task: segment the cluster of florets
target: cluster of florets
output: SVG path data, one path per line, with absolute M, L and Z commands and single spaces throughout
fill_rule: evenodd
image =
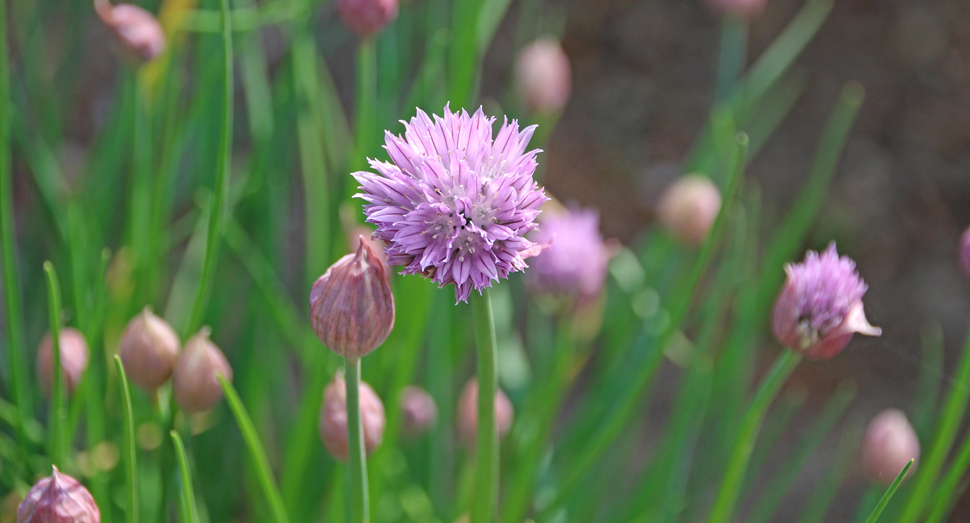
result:
M 517 122 L 506 120 L 493 140 L 492 128 L 495 118 L 486 117 L 480 108 L 473 116 L 463 110 L 453 114 L 446 105 L 443 117 L 430 117 L 419 109 L 417 115 L 406 123 L 404 136 L 384 135 L 391 162 L 370 160 L 370 164 L 378 173 L 358 172 L 353 174 L 361 185 L 367 221 L 377 226 L 376 236 L 389 245 L 385 252 L 388 264 L 404 266 L 403 274 L 421 274 L 443 286 L 454 283 L 457 301 L 466 301 L 472 289 L 481 291 L 496 281 L 527 267 L 525 259 L 539 252 L 538 245 L 524 237 L 535 228 L 540 207 L 548 199 L 533 179 L 538 150 L 525 151 L 536 126 L 520 130 Z

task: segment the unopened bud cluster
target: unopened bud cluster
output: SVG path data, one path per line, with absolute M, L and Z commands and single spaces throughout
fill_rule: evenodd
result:
M 146 391 L 152 392 L 172 379 L 175 399 L 183 410 L 190 413 L 199 412 L 211 409 L 221 398 L 224 393 L 217 377 L 221 375 L 228 380 L 232 380 L 232 370 L 219 348 L 209 339 L 210 331 L 206 326 L 186 342 L 184 349 L 180 351 L 180 341 L 174 329 L 161 318 L 153 314 L 150 308 L 146 308 L 128 323 L 119 341 L 119 351 L 126 373 L 131 381 Z

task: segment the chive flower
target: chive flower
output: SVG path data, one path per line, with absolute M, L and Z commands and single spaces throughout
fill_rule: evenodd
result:
M 89 364 L 89 347 L 82 333 L 74 328 L 66 327 L 59 330 L 60 365 L 63 372 L 64 383 L 68 392 L 73 391 L 78 385 Z M 37 373 L 40 389 L 46 393 L 51 391 L 52 384 L 53 350 L 51 333 L 47 332 L 42 339 L 37 354 Z
M 866 478 L 875 483 L 887 486 L 892 483 L 911 458 L 918 461 L 920 454 L 920 442 L 905 413 L 897 409 L 885 409 L 878 414 L 867 424 L 861 448 L 861 465 Z
M 385 147 L 392 162 L 369 159 L 371 167 L 378 172 L 353 172 L 360 186 L 367 221 L 377 226 L 375 236 L 389 245 L 385 251 L 388 265 L 404 266 L 403 274 L 420 274 L 444 286 L 454 283 L 456 300 L 466 302 L 472 289 L 480 292 L 511 273 L 526 269 L 525 259 L 538 253 L 538 245 L 524 236 L 534 229 L 542 204 L 548 199 L 533 178 L 538 150 L 525 151 L 536 126 L 519 129 L 518 122 L 505 120 L 497 135 L 493 136 L 492 128 L 495 118 L 485 116 L 481 108 L 471 116 L 464 110 L 453 113 L 446 104 L 443 118 L 435 115 L 433 119 L 421 110 L 405 126 L 404 136 L 397 136 L 385 131 Z
M 17 523 L 100 523 L 101 519 L 99 509 L 89 491 L 75 479 L 61 472 L 54 466 L 51 476 L 38 480 L 27 493 L 17 510 Z
M 855 332 L 876 337 L 881 335 L 881 329 L 870 325 L 865 317 L 862 302 L 867 286 L 855 270 L 855 262 L 845 256 L 839 257 L 834 241 L 822 254 L 809 250 L 802 263 L 788 264 L 785 268 L 788 278 L 776 302 L 773 315 L 773 331 L 779 342 L 814 359 L 829 359 L 841 352 Z
M 589 303 L 599 296 L 605 280 L 610 256 L 610 251 L 599 230 L 599 217 L 596 210 L 571 209 L 563 213 L 544 215 L 541 225 L 530 237 L 540 245 L 550 245 L 532 261 L 526 280 L 530 291 L 536 295 L 550 297 L 557 301 L 578 308 Z

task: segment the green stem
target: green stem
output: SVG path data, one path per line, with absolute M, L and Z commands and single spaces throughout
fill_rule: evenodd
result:
M 46 261 L 43 266 L 46 276 L 50 314 L 51 358 L 50 375 L 52 406 L 50 414 L 50 432 L 49 436 L 50 448 L 50 456 L 56 466 L 64 466 L 65 455 L 64 450 L 64 431 L 66 415 L 65 411 L 64 384 L 61 360 L 60 339 L 60 322 L 61 300 L 60 289 L 55 269 L 50 262 Z
M 358 523 L 369 523 L 369 497 L 367 477 L 366 456 L 363 434 L 363 427 L 360 410 L 360 382 L 361 368 L 360 359 L 348 359 L 345 362 L 346 392 L 347 423 L 349 454 L 350 487 L 352 491 L 351 521 Z
M 366 168 L 366 156 L 376 154 L 377 126 L 377 54 L 376 43 L 373 38 L 366 38 L 360 42 L 357 58 L 357 86 L 355 116 L 355 141 L 357 148 L 351 167 L 355 170 Z M 353 202 L 355 207 L 358 211 L 362 204 L 357 200 L 349 200 L 357 189 L 357 185 L 353 179 L 345 176 L 344 184 L 344 199 Z
M 902 470 L 881 499 L 865 523 L 875 523 L 891 499 L 914 462 L 912 458 Z
M 742 17 L 728 15 L 723 18 L 722 22 L 720 46 L 720 55 L 718 65 L 715 98 L 716 102 L 725 102 L 728 98 L 744 69 L 746 58 L 748 31 L 748 21 Z
M 124 409 L 124 449 L 127 497 L 126 518 L 126 523 L 137 523 L 139 511 L 138 505 L 137 460 L 135 442 L 133 410 L 129 385 L 120 357 L 116 355 L 114 359 L 119 381 Z
M 246 411 L 238 394 L 234 388 L 223 376 L 219 375 L 219 379 L 232 412 L 236 420 L 257 470 L 258 479 L 277 523 L 288 523 L 289 521 L 279 490 L 273 478 L 268 459 L 251 419 Z
M 0 248 L 2 252 L 3 271 L 2 275 L 7 339 L 6 351 L 9 359 L 8 377 L 10 381 L 14 403 L 22 421 L 33 416 L 33 401 L 31 397 L 24 358 L 25 338 L 20 284 L 15 263 L 15 234 L 12 189 L 11 132 L 12 107 L 9 90 L 10 83 L 7 24 L 7 0 L 0 0 Z M 25 423 L 20 422 L 18 436 L 22 444 L 26 444 L 28 438 L 23 430 Z
M 228 193 L 231 164 L 233 91 L 233 52 L 228 0 L 220 0 L 222 12 L 223 66 L 223 97 L 219 153 L 215 184 L 207 229 L 205 255 L 197 291 L 184 335 L 192 334 L 201 326 L 205 309 L 209 298 L 217 260 L 223 225 L 223 221 Z
M 197 523 L 197 517 L 196 506 L 192 480 L 187 458 L 183 443 L 181 438 L 177 431 L 173 430 L 170 433 L 173 441 L 177 456 L 181 482 L 181 489 L 180 506 L 182 521 L 181 523 Z
M 763 380 L 741 424 L 729 457 L 727 468 L 708 520 L 709 523 L 728 523 L 740 493 L 749 460 L 751 456 L 758 433 L 768 409 L 782 387 L 801 359 L 801 354 L 786 348 L 783 353 L 778 357 L 769 373 Z
M 497 506 L 498 492 L 499 444 L 495 421 L 495 398 L 497 390 L 497 345 L 490 293 L 487 287 L 481 296 L 472 300 L 474 333 L 477 351 L 478 411 L 476 447 L 475 497 L 471 509 L 471 523 L 489 523 L 493 521 Z

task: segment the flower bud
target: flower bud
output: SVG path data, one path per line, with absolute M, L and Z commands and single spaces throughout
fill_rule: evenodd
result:
M 344 23 L 360 37 L 365 38 L 375 35 L 382 30 L 385 26 L 396 18 L 398 13 L 398 0 L 339 0 L 338 11 Z
M 682 242 L 691 245 L 699 245 L 704 242 L 713 223 L 719 213 L 722 201 L 719 189 L 708 177 L 701 175 L 688 175 L 682 177 L 669 186 L 660 197 L 657 212 L 660 220 L 667 229 Z
M 767 0 L 706 0 L 707 5 L 710 10 L 717 14 L 737 16 L 743 18 L 752 18 L 761 14 L 766 5 Z
M 100 512 L 92 496 L 86 488 L 73 478 L 59 472 L 57 468 L 53 467 L 52 475 L 39 481 L 33 485 L 20 505 L 17 514 L 17 523 L 100 523 Z
M 187 341 L 176 365 L 173 378 L 173 388 L 175 398 L 182 409 L 190 414 L 211 409 L 223 397 L 223 390 L 218 378 L 219 374 L 232 381 L 232 370 L 220 349 L 209 339 L 210 329 L 205 326 L 201 331 Z
M 459 436 L 464 443 L 469 446 L 474 446 L 476 438 L 478 411 L 478 386 L 477 379 L 473 378 L 467 382 L 461 393 L 458 404 L 458 428 Z M 504 392 L 499 387 L 496 391 L 494 412 L 495 416 L 495 423 L 500 439 L 510 431 L 514 417 L 513 406 Z
M 524 103 L 529 111 L 545 113 L 555 113 L 563 109 L 569 99 L 571 88 L 571 68 L 568 58 L 557 41 L 546 38 L 540 38 L 523 48 L 517 59 L 516 70 L 517 87 Z
M 897 409 L 886 409 L 874 417 L 867 426 L 861 448 L 861 462 L 864 473 L 868 479 L 879 484 L 888 485 L 892 483 L 910 459 L 918 460 L 920 453 L 920 445 L 917 435 L 903 412 Z M 912 475 L 912 468 L 908 475 Z
M 422 388 L 415 386 L 408 386 L 403 390 L 400 402 L 403 415 L 402 430 L 405 434 L 415 436 L 427 432 L 435 423 L 437 419 L 437 406 L 432 396 Z
M 881 329 L 870 325 L 866 319 L 861 299 L 868 288 L 855 270 L 855 263 L 846 256 L 838 257 L 834 241 L 822 255 L 809 250 L 803 262 L 786 265 L 787 279 L 775 303 L 772 321 L 773 333 L 781 344 L 798 351 L 813 359 L 828 359 L 833 357 L 845 347 L 855 332 L 876 337 L 881 335 Z
M 347 424 L 348 419 L 347 414 L 346 383 L 344 377 L 338 374 L 326 388 L 319 423 L 319 430 L 323 444 L 328 453 L 338 460 L 344 461 L 348 460 L 349 450 Z M 361 382 L 359 386 L 359 400 L 365 450 L 369 456 L 381 443 L 386 423 L 384 406 L 376 393 L 367 383 Z
M 61 329 L 59 337 L 60 363 L 64 374 L 64 382 L 68 391 L 73 391 L 80 381 L 89 364 L 89 349 L 86 340 L 78 330 L 67 327 Z M 49 393 L 51 389 L 52 363 L 52 339 L 49 331 L 42 339 L 38 352 L 37 369 L 38 381 L 42 391 Z
M 136 384 L 148 391 L 156 389 L 167 381 L 171 377 L 179 357 L 180 341 L 174 330 L 161 318 L 153 314 L 149 306 L 129 322 L 121 336 L 119 351 L 127 375 Z
M 970 277 L 970 226 L 963 233 L 960 238 L 959 249 L 959 255 L 961 266 L 966 274 Z
M 117 41 L 125 53 L 136 61 L 143 62 L 151 61 L 164 51 L 166 44 L 166 39 L 163 29 L 154 15 L 140 7 L 128 4 L 111 5 L 110 0 L 95 0 L 95 8 L 102 21 Z
M 348 254 L 336 262 L 314 283 L 309 297 L 311 324 L 320 341 L 334 352 L 349 359 L 358 359 L 374 350 L 384 342 L 392 330 L 394 322 L 394 302 L 384 267 L 367 241 L 361 241 L 355 254 Z
M 532 293 L 564 302 L 571 308 L 579 308 L 595 300 L 601 292 L 606 276 L 609 260 L 612 254 L 599 231 L 599 217 L 595 210 L 571 209 L 563 213 L 551 214 L 540 222 L 540 228 L 530 238 L 539 245 L 550 245 L 531 261 L 530 270 L 526 272 L 527 286 Z

